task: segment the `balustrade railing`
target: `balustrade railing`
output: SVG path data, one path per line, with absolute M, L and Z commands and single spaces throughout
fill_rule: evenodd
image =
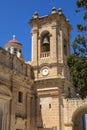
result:
M 50 52 L 43 52 L 40 54 L 40 58 L 45 58 L 50 56 Z

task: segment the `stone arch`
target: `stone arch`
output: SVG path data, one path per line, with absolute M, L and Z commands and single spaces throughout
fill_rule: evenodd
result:
M 82 106 L 79 107 L 74 112 L 72 116 L 72 122 L 73 122 L 73 130 L 80 130 L 80 128 L 79 127 L 82 127 L 78 125 L 82 125 L 83 128 L 81 128 L 81 130 L 86 130 L 84 129 L 84 124 L 81 124 L 81 123 L 84 123 L 84 117 L 82 116 L 87 113 L 87 104 L 84 104 Z M 80 122 L 82 122 L 80 123 Z
M 42 36 L 47 33 L 49 33 L 49 31 L 47 30 L 42 30 L 41 34 L 40 35 Z
M 2 123 L 3 113 L 1 107 L 0 109 L 0 130 L 2 130 Z
M 40 44 L 41 42 L 40 46 L 41 52 L 45 52 L 50 51 L 50 32 L 47 30 L 43 30 L 45 31 L 42 31 L 40 37 L 41 37 L 40 40 Z M 46 42 L 46 43 L 45 44 L 45 42 Z
M 8 96 L 12 97 L 12 94 L 10 90 L 7 86 L 0 84 L 0 93 L 3 94 L 7 95 Z

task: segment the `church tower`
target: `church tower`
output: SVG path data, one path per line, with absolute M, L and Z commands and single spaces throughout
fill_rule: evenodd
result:
M 72 29 L 70 24 L 69 23 L 68 18 L 67 20 L 63 14 L 61 9 L 58 10 L 58 13 L 54 7 L 52 10 L 52 12 L 50 15 L 39 18 L 38 13 L 35 12 L 33 17 L 30 21 L 30 25 L 32 26 L 32 65 L 33 65 L 35 69 L 34 68 L 35 75 L 35 79 L 51 78 L 55 77 L 54 78 L 62 77 L 60 78 L 68 77 L 67 71 L 65 67 L 66 63 L 66 57 L 69 55 L 70 51 L 70 33 L 71 29 Z
M 38 13 L 36 11 L 34 14 L 32 18 L 29 23 L 32 27 L 32 32 L 31 30 L 32 36 L 32 60 L 30 64 L 31 64 L 33 69 L 34 75 L 34 87 L 36 90 L 36 106 L 35 104 L 36 110 L 36 126 L 38 129 L 42 128 L 46 129 L 63 130 L 64 128 L 63 115 L 64 117 L 63 104 L 63 99 L 65 96 L 69 96 L 70 93 L 71 95 L 71 91 L 69 79 L 68 68 L 66 63 L 66 59 L 67 57 L 70 53 L 70 32 L 72 28 L 70 24 L 69 25 L 69 21 L 64 15 L 61 9 L 56 10 L 56 8 L 53 8 L 51 14 L 47 15 L 48 16 L 39 17 Z M 31 125 L 33 125 L 32 122 Z

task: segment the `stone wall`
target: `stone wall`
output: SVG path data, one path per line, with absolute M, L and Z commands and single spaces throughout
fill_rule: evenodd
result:
M 32 69 L 30 65 L 25 63 L 23 60 L 21 60 L 14 55 L 13 55 L 1 48 L 0 49 L 0 86 L 0 97 L 4 99 L 3 105 L 5 101 L 6 102 L 7 99 L 4 98 L 7 98 L 11 101 L 8 101 L 8 108 L 6 105 L 5 108 L 10 112 L 8 113 L 7 113 L 9 117 L 8 116 L 8 120 L 4 120 L 2 124 L 3 124 L 3 130 L 10 130 L 21 129 L 23 130 L 28 129 L 26 130 L 30 129 L 30 116 L 33 116 L 29 114 L 31 113 L 30 112 L 31 98 L 34 92 L 32 85 L 33 87 L 32 72 L 33 74 Z M 21 102 L 19 100 L 19 92 L 21 92 L 22 93 Z M 3 117 L 7 116 L 6 114 L 5 116 L 3 112 Z M 0 105 L 2 102 L 2 100 L 0 100 Z M 8 124 L 8 126 L 4 125 L 6 124 Z M 28 99 L 28 95 L 30 95 L 29 97 Z M 34 126 L 33 126 L 34 128 L 36 127 Z M 10 121 L 9 123 L 7 122 Z M 4 86 L 6 87 L 3 87 Z M 4 109 L 3 110 L 4 112 Z M 5 124 L 4 123 L 5 121 Z
M 16 57 L 18 56 L 13 55 L 1 48 L 0 49 L 0 64 L 1 64 L 6 67 L 10 68 L 12 70 L 16 71 L 16 73 L 19 73 L 25 76 L 29 76 L 27 77 L 31 78 L 31 66 L 30 65 L 25 63 L 24 61 L 19 59 L 19 58 Z
M 84 129 L 85 125 L 84 127 L 85 124 L 84 119 L 84 114 L 86 114 L 87 112 L 87 99 L 86 97 L 83 101 L 81 98 L 72 98 L 70 99 L 63 99 L 63 101 L 64 109 L 63 107 L 64 113 L 64 130 L 68 130 L 69 126 L 70 128 L 70 130 L 81 130 L 79 129 L 84 130 L 86 129 Z

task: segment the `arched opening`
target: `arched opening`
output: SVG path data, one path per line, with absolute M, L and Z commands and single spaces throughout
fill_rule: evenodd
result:
M 86 116 L 87 110 L 87 106 L 84 106 L 79 108 L 74 112 L 72 120 L 73 122 L 73 130 L 86 130 L 87 121 L 85 120 L 87 120 Z
M 2 130 L 2 121 L 3 113 L 1 109 L 0 110 L 0 130 Z
M 48 31 L 44 31 L 41 35 L 41 42 L 40 47 L 41 53 L 40 57 L 42 58 L 45 57 L 49 57 L 50 55 L 50 35 Z

